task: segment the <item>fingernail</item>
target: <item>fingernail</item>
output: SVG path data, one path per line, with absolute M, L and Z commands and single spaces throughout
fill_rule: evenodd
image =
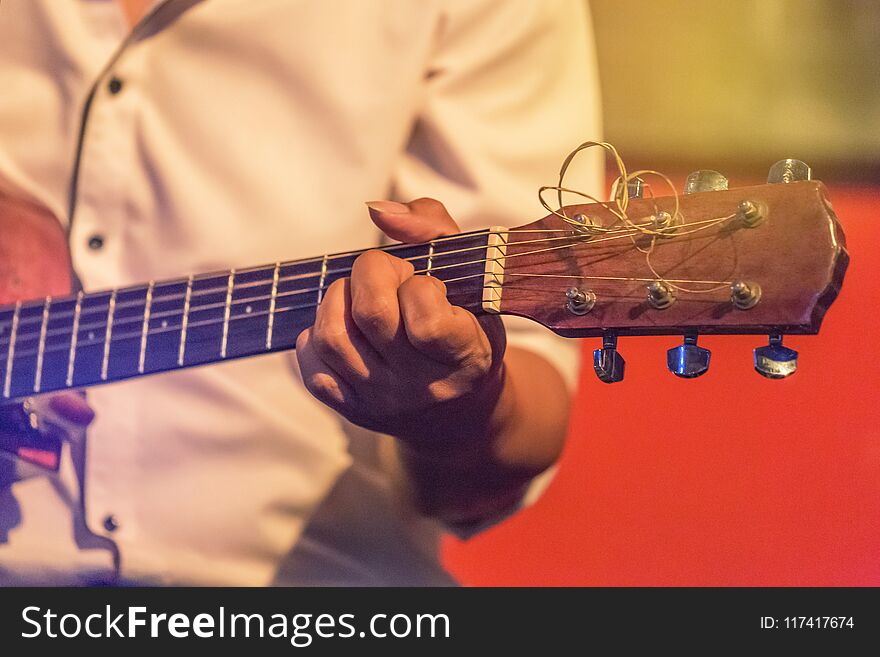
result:
M 383 213 L 400 214 L 409 213 L 409 208 L 404 204 L 392 201 L 382 200 L 366 202 L 367 207 L 372 211 Z

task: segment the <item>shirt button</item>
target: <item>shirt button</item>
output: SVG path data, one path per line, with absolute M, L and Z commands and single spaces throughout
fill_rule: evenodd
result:
M 119 527 L 119 523 L 114 515 L 110 514 L 105 517 L 103 521 L 103 526 L 106 531 L 111 532 L 116 531 Z
M 114 77 L 110 79 L 108 85 L 108 89 L 111 94 L 115 95 L 119 93 L 122 89 L 123 85 L 123 81 L 118 77 Z
M 95 234 L 89 238 L 88 243 L 89 248 L 93 250 L 99 250 L 103 247 L 104 243 L 104 239 L 101 235 Z

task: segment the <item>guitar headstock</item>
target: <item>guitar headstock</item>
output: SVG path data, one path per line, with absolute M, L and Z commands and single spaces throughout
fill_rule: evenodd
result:
M 618 335 L 684 335 L 684 345 L 669 351 L 668 364 L 673 373 L 685 377 L 699 376 L 708 369 L 709 353 L 696 344 L 698 334 L 764 334 L 770 336 L 770 344 L 755 351 L 755 369 L 769 378 L 781 378 L 795 371 L 797 354 L 781 345 L 782 334 L 816 334 L 824 316 L 840 290 L 848 260 L 843 232 L 821 182 L 806 180 L 756 186 L 726 190 L 726 180 L 704 173 L 688 180 L 691 193 L 674 197 L 630 198 L 623 223 L 611 204 L 572 205 L 533 223 L 507 232 L 499 312 L 528 317 L 567 337 L 602 336 L 604 348 L 596 351 L 594 364 L 601 380 L 610 382 L 622 379 L 623 362 L 615 348 Z

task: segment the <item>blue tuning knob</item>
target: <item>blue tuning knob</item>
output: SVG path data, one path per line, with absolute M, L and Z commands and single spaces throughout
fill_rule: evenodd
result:
M 594 369 L 601 382 L 608 383 L 613 383 L 621 381 L 624 377 L 625 361 L 616 348 L 617 340 L 617 336 L 613 334 L 606 334 L 603 338 L 603 347 L 593 351 Z
M 768 378 L 775 379 L 785 378 L 793 374 L 797 369 L 798 352 L 782 345 L 782 335 L 772 333 L 769 337 L 769 345 L 754 349 L 754 362 L 755 370 L 760 374 Z
M 686 335 L 683 344 L 667 351 L 667 366 L 670 372 L 681 378 L 695 378 L 706 373 L 709 367 L 711 353 L 708 349 L 697 346 L 697 335 Z

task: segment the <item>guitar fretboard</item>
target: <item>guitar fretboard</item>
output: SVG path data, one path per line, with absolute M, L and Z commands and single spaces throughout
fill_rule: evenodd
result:
M 116 289 L 18 303 L 0 309 L 0 382 L 3 399 L 17 399 L 34 394 L 87 386 L 176 369 L 294 348 L 297 335 L 314 322 L 315 312 L 330 284 L 349 275 L 355 260 L 363 250 L 239 270 L 233 270 Z M 480 308 L 489 231 L 478 231 L 414 245 L 389 245 L 381 249 L 411 262 L 417 274 L 434 276 L 447 282 L 447 295 L 452 303 L 475 311 Z

